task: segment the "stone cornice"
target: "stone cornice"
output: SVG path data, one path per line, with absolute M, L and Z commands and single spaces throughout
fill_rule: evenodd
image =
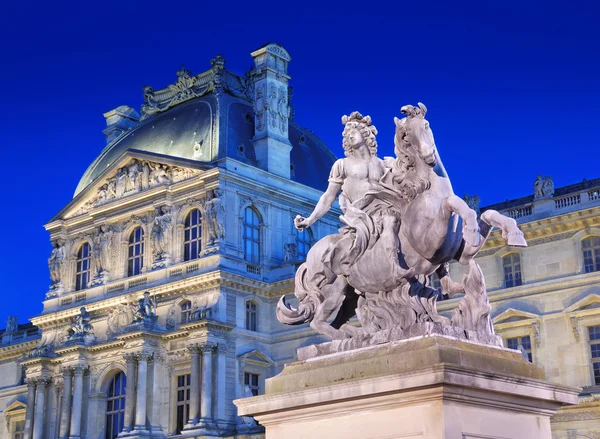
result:
M 26 341 L 26 342 L 4 346 L 0 346 L 0 364 L 5 364 L 3 363 L 14 361 L 20 357 L 27 354 L 28 352 L 39 344 L 40 338 L 35 339 Z

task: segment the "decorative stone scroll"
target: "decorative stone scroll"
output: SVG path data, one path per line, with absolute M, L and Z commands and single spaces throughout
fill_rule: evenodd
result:
M 84 214 L 93 208 L 115 199 L 141 192 L 154 187 L 162 185 L 170 184 L 189 179 L 199 174 L 198 170 L 143 160 L 132 159 L 127 166 L 118 169 L 114 175 L 106 179 L 104 183 L 99 187 L 95 196 L 84 203 L 81 207 L 71 214 L 68 218 Z
M 377 157 L 377 131 L 369 117 L 356 112 L 343 117 L 343 145 L 347 158 L 338 160 L 331 170 L 328 189 L 308 218 L 297 216 L 293 222 L 299 231 L 309 227 L 328 211 L 340 190 L 341 220 L 344 224 L 339 233 L 327 236 L 316 243 L 297 272 L 295 282 L 295 295 L 299 303 L 297 309 L 287 306 L 283 296 L 277 307 L 277 317 L 282 323 L 295 325 L 309 322 L 314 330 L 335 340 L 335 349 L 348 349 L 427 334 L 443 334 L 501 347 L 502 341 L 494 333 L 490 318 L 490 307 L 482 271 L 473 258 L 485 243 L 493 227 L 498 227 L 509 245 L 526 246 L 526 242 L 515 221 L 491 209 L 478 216 L 472 199 L 470 205 L 453 193 L 449 178 L 445 172 L 425 114 L 428 109 L 420 102 L 417 107 L 406 105 L 400 110 L 407 116 L 401 120 L 395 118 L 395 157 L 382 160 Z M 436 308 L 437 300 L 464 293 L 451 318 L 439 315 Z M 454 259 L 469 267 L 460 284 L 450 278 L 446 264 Z M 429 287 L 427 280 L 435 272 L 442 283 L 440 291 Z M 355 314 L 358 318 L 360 328 L 347 323 Z M 460 217 L 463 229 L 450 226 Z

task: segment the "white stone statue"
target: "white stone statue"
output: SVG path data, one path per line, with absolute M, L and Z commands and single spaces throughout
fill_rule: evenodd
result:
M 208 241 L 208 245 L 212 245 L 225 238 L 225 230 L 224 226 L 225 220 L 225 209 L 221 199 L 219 191 L 215 190 L 211 190 L 208 194 L 204 208 L 205 212 L 205 225 L 206 223 L 209 238 Z
M 128 177 L 127 168 L 120 168 L 117 173 L 116 180 L 116 198 L 119 198 L 123 196 L 127 189 L 127 183 Z
M 515 221 L 492 210 L 485 211 L 478 220 L 476 213 L 460 198 L 455 195 L 440 158 L 428 123 L 425 117 L 426 107 L 403 106 L 404 120 L 396 119 L 395 158 L 379 159 L 376 155 L 376 130 L 369 117 L 356 112 L 342 118 L 345 128 L 343 146 L 347 157 L 336 162 L 331 171 L 328 188 L 309 217 L 295 217 L 295 226 L 300 230 L 310 226 L 328 211 L 340 191 L 341 220 L 345 225 L 338 234 L 329 235 L 316 243 L 297 272 L 295 294 L 299 301 L 298 309 L 289 308 L 282 297 L 276 309 L 280 321 L 289 325 L 310 322 L 313 329 L 334 339 L 375 332 L 390 327 L 406 328 L 423 321 L 467 326 L 463 329 L 485 328 L 490 331 L 487 296 L 479 267 L 472 261 L 494 226 L 500 228 L 509 245 L 525 246 L 526 242 Z M 452 321 L 439 315 L 435 307 L 439 292 L 425 285 L 425 278 L 435 272 L 440 279 L 443 294 L 449 297 L 465 291 L 466 304 Z M 470 267 L 462 285 L 450 279 L 444 264 L 453 259 Z M 356 314 L 362 328 L 345 324 Z M 466 314 L 477 316 L 475 320 L 462 317 Z M 328 321 L 335 311 L 337 315 L 330 325 Z
M 541 175 L 537 175 L 536 179 L 534 183 L 534 199 L 550 197 L 554 195 L 554 186 L 553 179 L 547 176 L 543 178 Z
M 17 331 L 18 327 L 18 316 L 9 316 L 7 319 L 6 329 L 5 327 L 4 335 L 7 335 L 12 334 Z
M 67 332 L 67 340 L 71 340 L 80 339 L 89 342 L 93 341 L 95 338 L 94 331 L 93 327 L 91 323 L 91 315 L 87 312 L 85 307 L 80 307 L 80 314 L 73 319 Z
M 58 286 L 61 282 L 65 255 L 64 250 L 64 243 L 60 240 L 55 240 L 53 243 L 53 249 L 50 256 L 48 260 L 48 265 L 51 279 L 52 283 L 52 287 Z
M 156 298 L 154 295 L 154 301 L 150 301 L 150 293 L 145 291 L 143 297 L 138 301 L 138 305 L 137 309 L 134 314 L 133 321 L 134 323 L 138 323 L 147 320 L 155 320 L 156 316 Z
M 154 220 L 154 224 L 152 230 L 153 250 L 155 261 L 160 261 L 165 259 L 168 255 L 168 250 L 172 233 L 172 215 L 168 206 L 163 206 L 157 210 L 157 215 Z
M 93 257 L 92 259 L 94 275 L 98 277 L 103 275 L 109 271 L 111 258 L 110 257 L 110 250 L 113 232 L 107 226 L 103 224 L 98 229 L 93 241 L 92 252 Z
M 128 177 L 128 190 L 137 191 L 141 190 L 142 186 L 142 171 L 140 165 L 138 161 L 133 159 L 127 169 Z

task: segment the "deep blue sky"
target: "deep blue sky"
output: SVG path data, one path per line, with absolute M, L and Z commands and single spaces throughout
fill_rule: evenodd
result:
M 313 130 L 337 155 L 341 155 L 341 116 L 355 110 L 371 115 L 379 131 L 380 156 L 393 154 L 393 120 L 402 105 L 424 101 L 439 150 L 458 195 L 479 193 L 483 205 L 530 194 L 536 173 L 553 176 L 557 187 L 600 176 L 597 133 L 600 95 L 599 15 L 593 2 L 537 1 L 416 2 L 418 1 L 343 3 L 329 6 L 322 2 L 210 2 L 7 2 L 0 17 L 1 82 L 0 114 L 5 211 L 0 217 L 3 235 L 0 265 L 0 328 L 8 315 L 19 315 L 20 323 L 41 311 L 41 303 L 49 283 L 46 261 L 51 248 L 43 225 L 70 200 L 82 174 L 104 146 L 102 113 L 124 104 L 140 109 L 143 84 L 161 88 L 175 81 L 175 73 L 182 63 L 195 74 L 207 70 L 214 55 L 223 54 L 228 69 L 243 75 L 252 63 L 249 53 L 270 40 L 286 47 L 293 58 L 290 66 L 297 122 Z

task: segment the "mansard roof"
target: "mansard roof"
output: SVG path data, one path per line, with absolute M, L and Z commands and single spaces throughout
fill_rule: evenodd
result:
M 200 164 L 213 164 L 217 161 L 229 157 L 256 166 L 256 158 L 252 141 L 254 133 L 253 91 L 245 77 L 238 76 L 224 69 L 222 57 L 212 60 L 213 68 L 194 77 L 184 68 L 177 72 L 177 83 L 156 91 L 149 87 L 144 87 L 144 98 L 146 103 L 142 106 L 141 120 L 112 140 L 88 168 L 81 179 L 75 192 L 76 196 L 95 181 L 105 170 L 127 151 L 135 150 L 194 161 Z M 289 123 L 289 139 L 292 145 L 291 158 L 291 180 L 322 190 L 326 189 L 328 173 L 336 158 L 317 136 L 294 122 L 291 116 Z

